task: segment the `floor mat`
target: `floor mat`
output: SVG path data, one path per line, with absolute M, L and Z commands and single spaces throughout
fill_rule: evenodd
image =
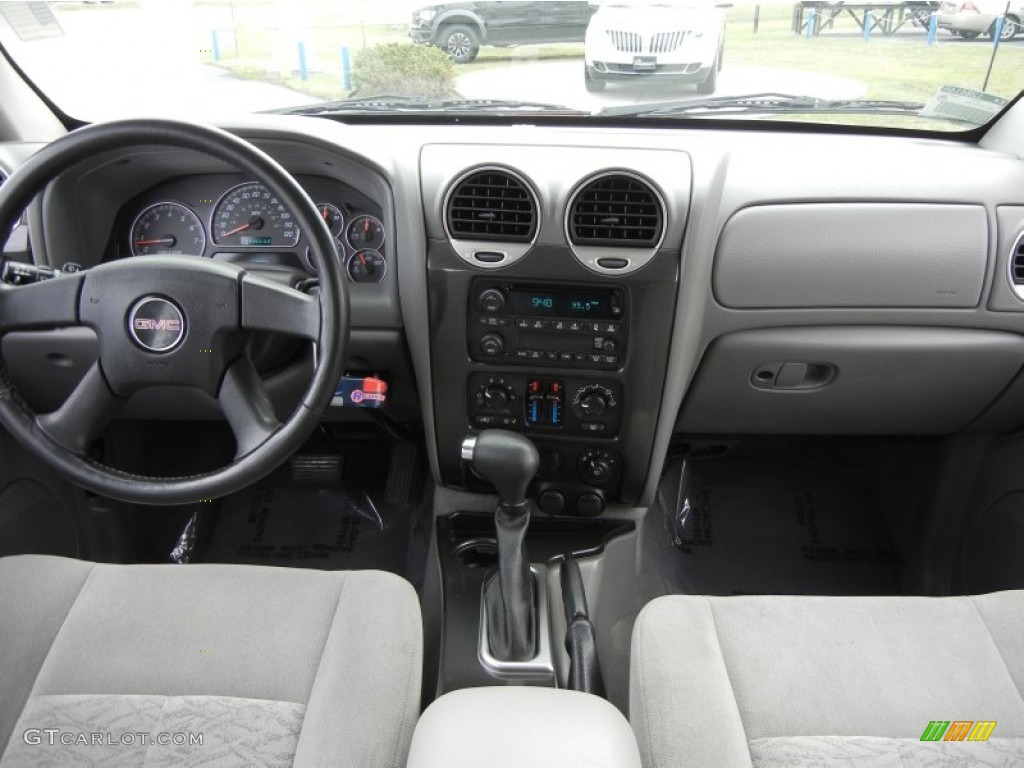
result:
M 227 498 L 217 512 L 202 559 L 211 562 L 281 565 L 330 569 L 378 568 L 398 573 L 405 570 L 411 529 L 416 517 L 416 508 L 407 505 L 385 504 L 364 493 L 352 493 L 337 487 L 285 486 L 254 488 Z
M 850 464 L 847 457 L 806 453 L 799 455 L 708 458 L 678 463 L 663 478 L 649 535 L 661 538 L 659 559 L 668 592 L 719 595 L 754 594 L 898 594 L 900 589 L 901 562 L 880 509 L 877 488 L 867 481 L 870 473 Z

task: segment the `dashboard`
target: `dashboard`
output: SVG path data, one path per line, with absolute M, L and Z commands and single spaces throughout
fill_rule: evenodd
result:
M 392 419 L 423 424 L 435 477 L 446 486 L 485 490 L 461 459 L 460 444 L 469 431 L 496 426 L 529 434 L 541 451 L 543 466 L 532 493 L 543 511 L 590 516 L 614 506 L 650 503 L 671 441 L 696 436 L 763 434 L 947 434 L 969 430 L 1000 432 L 1024 425 L 1024 165 L 1018 158 L 962 143 L 904 137 L 711 129 L 619 129 L 576 126 L 345 125 L 321 118 L 255 116 L 224 127 L 256 143 L 296 175 L 334 234 L 350 283 L 352 336 L 346 369 L 389 376 Z M 229 258 L 297 282 L 314 277 L 290 212 L 234 170 L 192 153 L 157 147 L 132 149 L 97 158 L 63 175 L 31 210 L 27 222 L 36 261 L 55 268 L 180 250 L 182 257 Z M 45 390 L 42 380 L 69 381 L 88 360 L 88 342 L 55 335 L 9 334 L 2 352 L 23 391 Z M 298 355 L 263 372 L 280 409 L 308 361 Z M 32 145 L 1 145 L 0 162 L 13 167 Z M 138 403 L 135 415 L 162 416 L 152 403 Z M 176 410 L 210 417 L 198 401 Z M 351 418 L 333 407 L 328 419 Z M 72 360 L 59 371 L 49 360 Z

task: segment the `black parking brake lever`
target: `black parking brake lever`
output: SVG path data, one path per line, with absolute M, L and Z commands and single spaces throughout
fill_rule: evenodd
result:
M 568 689 L 586 692 L 603 697 L 605 692 L 596 645 L 595 630 L 589 616 L 584 584 L 578 562 L 567 554 L 560 568 L 561 591 L 565 610 L 566 628 L 565 646 L 570 659 L 568 682 Z

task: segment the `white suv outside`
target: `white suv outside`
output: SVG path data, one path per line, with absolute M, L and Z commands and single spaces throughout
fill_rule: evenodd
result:
M 588 26 L 585 41 L 585 83 L 588 91 L 601 91 L 608 82 L 673 81 L 696 84 L 701 94 L 713 94 L 717 84 L 717 73 L 721 68 L 724 42 L 725 14 L 712 0 L 606 0 L 599 4 Z

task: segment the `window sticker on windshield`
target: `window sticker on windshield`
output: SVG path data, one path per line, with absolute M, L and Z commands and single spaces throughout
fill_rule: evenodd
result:
M 988 93 L 950 85 L 941 87 L 929 100 L 919 114 L 925 116 L 966 121 L 979 125 L 985 124 L 1001 111 L 1009 100 Z

